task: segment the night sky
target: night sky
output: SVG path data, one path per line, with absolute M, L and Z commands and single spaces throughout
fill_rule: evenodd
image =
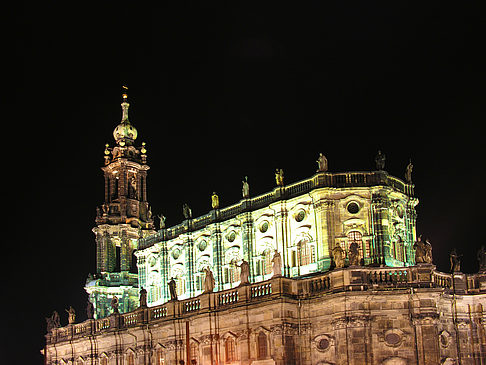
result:
M 260 2 L 254 6 L 249 3 L 174 1 L 156 8 L 110 2 L 53 4 L 49 2 L 28 3 L 14 13 L 10 34 L 16 49 L 3 55 L 13 63 L 4 73 L 14 77 L 16 86 L 8 90 L 8 105 L 15 115 L 2 123 L 9 146 L 4 155 L 3 193 L 9 200 L 3 245 L 3 313 L 0 349 L 9 364 L 41 364 L 46 318 L 56 309 L 64 326 L 67 322 L 66 307 L 75 307 L 78 321 L 84 321 L 87 296 L 83 288 L 87 274 L 95 272 L 95 244 L 93 232 L 96 205 L 103 204 L 103 152 L 105 143 L 113 144 L 112 131 L 121 119 L 121 85 L 128 85 L 129 119 L 140 133 L 136 143 L 147 142 L 149 171 L 148 196 L 154 215 L 164 213 L 169 226 L 182 222 L 182 204 L 188 202 L 195 217 L 210 211 L 210 194 L 217 191 L 222 207 L 237 202 L 241 196 L 241 181 L 247 174 L 252 196 L 274 189 L 274 169 L 283 168 L 287 184 L 309 177 L 315 172 L 320 151 L 328 158 L 330 172 L 374 170 L 374 156 L 379 148 L 386 154 L 386 170 L 401 179 L 410 157 L 414 165 L 413 178 L 418 199 L 418 233 L 431 240 L 435 263 L 440 270 L 449 271 L 448 253 L 455 246 L 463 256 L 463 272 L 477 271 L 476 250 L 486 242 L 484 231 L 485 144 L 484 140 L 486 61 L 484 53 L 485 24 L 481 9 L 472 0 L 446 5 L 438 1 L 421 2 L 419 6 L 401 2 L 309 2 Z

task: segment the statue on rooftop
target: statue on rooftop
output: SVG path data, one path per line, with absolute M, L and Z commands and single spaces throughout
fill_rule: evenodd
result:
M 248 178 L 246 175 L 245 178 L 242 182 L 243 186 L 242 187 L 242 197 L 245 199 L 249 198 L 250 195 L 249 190 Z
M 341 246 L 339 245 L 340 244 L 336 245 L 332 251 L 334 261 L 336 269 L 337 268 L 343 268 L 344 266 L 344 261 L 345 255 L 343 250 Z
M 75 319 L 76 317 L 74 308 L 71 305 L 68 311 L 68 309 L 64 310 L 68 313 L 68 322 L 69 324 L 73 324 L 75 323 Z
M 205 274 L 204 285 L 204 293 L 209 293 L 213 292 L 215 285 L 215 279 L 211 270 L 208 266 L 204 270 Z
M 283 275 L 281 273 L 282 269 L 282 259 L 280 254 L 277 249 L 274 252 L 274 255 L 272 259 L 273 269 L 273 277 L 278 277 Z
M 424 263 L 427 264 L 431 264 L 432 262 L 432 246 L 428 240 L 424 241 L 422 241 L 422 236 L 419 236 L 418 240 L 414 243 L 413 247 L 415 250 L 415 262 L 416 264 L 420 264 Z
M 413 165 L 411 161 L 410 159 L 410 161 L 406 168 L 405 175 L 405 179 L 408 184 L 411 184 L 412 182 L 412 175 Z
M 284 174 L 283 169 L 276 169 L 275 173 L 275 177 L 277 186 L 283 186 L 284 184 Z
M 479 271 L 481 272 L 485 272 L 486 270 L 486 251 L 484 245 L 483 247 L 482 245 L 477 254 L 477 256 L 479 263 Z
M 381 150 L 378 150 L 378 152 L 375 158 L 376 169 L 380 171 L 384 170 L 385 166 L 386 157 L 385 154 L 382 153 Z
M 53 311 L 51 317 L 46 317 L 47 326 L 47 330 L 48 332 L 55 328 L 59 328 L 60 326 L 60 320 L 59 315 L 57 311 Z
M 139 307 L 143 308 L 147 307 L 147 292 L 145 288 L 141 287 L 141 289 L 139 293 L 140 294 L 139 299 Z
M 192 211 L 190 207 L 189 207 L 187 203 L 184 203 L 183 208 L 183 214 L 186 219 L 191 219 L 192 217 Z
M 348 253 L 349 265 L 352 266 L 358 266 L 360 262 L 359 253 L 359 246 L 357 242 L 354 241 L 350 244 L 349 249 L 349 255 Z
M 165 225 L 166 217 L 162 214 L 158 215 L 157 217 L 159 220 L 159 229 L 163 229 L 167 226 Z
M 458 255 L 455 248 L 451 251 L 450 256 L 451 273 L 460 272 L 461 270 L 461 264 L 460 257 L 463 255 Z
M 168 283 L 169 288 L 170 300 L 172 300 L 170 301 L 177 300 L 177 298 L 176 283 L 173 277 L 172 277 Z
M 218 209 L 219 207 L 219 198 L 215 191 L 212 195 L 211 198 L 211 204 L 213 209 Z
M 249 284 L 249 263 L 243 259 L 240 265 L 236 265 L 240 268 L 240 285 L 245 285 Z
M 113 313 L 119 313 L 119 300 L 117 296 L 116 295 L 112 298 L 111 302 L 111 306 L 113 310 Z
M 320 153 L 317 161 L 316 161 L 318 165 L 318 169 L 317 172 L 326 172 L 328 169 L 328 162 L 326 157 L 321 153 Z
M 88 320 L 89 319 L 94 319 L 94 306 L 92 302 L 88 300 L 86 310 Z

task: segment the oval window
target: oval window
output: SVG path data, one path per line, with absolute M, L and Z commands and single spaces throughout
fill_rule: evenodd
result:
M 355 202 L 350 202 L 347 206 L 347 210 L 350 214 L 354 214 L 358 213 L 360 209 L 359 205 Z

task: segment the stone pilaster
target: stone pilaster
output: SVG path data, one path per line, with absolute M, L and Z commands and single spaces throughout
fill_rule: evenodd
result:
M 215 278 L 215 291 L 223 290 L 223 274 L 222 270 L 223 264 L 223 257 L 222 236 L 219 223 L 216 223 L 211 226 L 211 234 L 213 257 L 213 274 Z

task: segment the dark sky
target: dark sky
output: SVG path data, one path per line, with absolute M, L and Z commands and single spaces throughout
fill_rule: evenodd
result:
M 413 161 L 418 209 L 418 232 L 432 241 L 437 268 L 448 271 L 448 253 L 455 246 L 463 256 L 464 272 L 477 271 L 476 252 L 484 239 L 485 119 L 485 91 L 484 20 L 477 2 L 465 1 L 447 5 L 440 1 L 383 3 L 365 2 L 268 2 L 254 6 L 249 3 L 174 1 L 152 8 L 118 2 L 85 2 L 54 4 L 47 2 L 28 3 L 14 13 L 10 33 L 15 51 L 3 53 L 13 64 L 3 72 L 15 78 L 15 87 L 8 91 L 9 108 L 15 116 L 2 122 L 11 145 L 5 153 L 4 195 L 11 199 L 3 259 L 4 315 L 0 345 L 10 364 L 40 364 L 46 316 L 57 310 L 64 325 L 68 322 L 64 309 L 73 304 L 81 321 L 85 319 L 86 295 L 83 288 L 87 274 L 95 271 L 94 207 L 103 203 L 103 144 L 113 142 L 112 131 L 121 119 L 121 84 L 129 86 L 130 120 L 140 132 L 138 142 L 146 141 L 150 165 L 148 195 L 154 214 L 164 213 L 170 226 L 182 222 L 182 204 L 187 201 L 196 217 L 210 210 L 210 192 L 218 191 L 222 206 L 239 201 L 243 176 L 248 175 L 253 196 L 274 189 L 274 169 L 284 168 L 287 183 L 312 176 L 319 151 L 328 156 L 330 171 L 372 170 L 375 153 L 380 148 L 387 156 L 386 171 L 401 178 L 410 157 Z

